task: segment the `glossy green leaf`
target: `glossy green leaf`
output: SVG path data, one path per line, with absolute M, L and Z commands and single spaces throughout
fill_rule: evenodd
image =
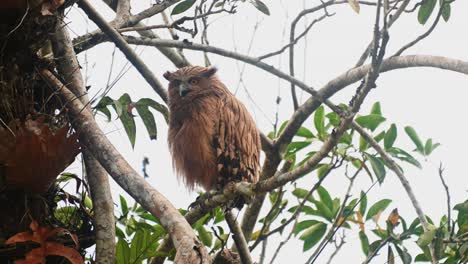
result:
M 393 147 L 386 150 L 392 156 L 399 159 L 407 162 L 421 169 L 422 167 L 422 166 L 419 161 L 415 159 L 412 155 L 407 152 L 403 150 L 398 148 Z
M 383 138 L 384 140 L 385 135 L 385 131 L 380 132 L 376 137 L 375 135 L 374 139 L 377 143 L 378 142 L 380 142 Z
M 360 197 L 359 212 L 360 212 L 362 216 L 364 216 L 367 208 L 367 194 L 366 196 L 365 192 L 361 191 L 360 193 Z
M 393 200 L 387 199 L 382 199 L 374 204 L 370 207 L 366 217 L 366 221 L 370 219 L 376 215 L 380 212 L 384 211 L 388 206 L 391 202 Z
M 387 119 L 378 114 L 369 114 L 371 115 L 361 116 L 357 117 L 355 120 L 359 125 L 365 128 L 367 128 L 373 131 L 382 123 Z
M 186 0 L 176 5 L 173 9 L 171 13 L 171 15 L 175 15 L 180 14 L 186 11 L 192 7 L 196 1 L 197 0 Z
M 125 216 L 127 215 L 129 210 L 128 209 L 127 201 L 125 199 L 122 195 L 119 195 L 121 208 L 122 212 L 122 215 Z
M 119 264 L 125 264 L 130 263 L 130 249 L 128 243 L 123 239 L 119 239 L 116 246 L 116 263 Z
M 362 250 L 366 256 L 369 254 L 369 241 L 367 236 L 364 231 L 361 230 L 359 233 L 359 237 L 361 242 L 361 246 Z
M 366 158 L 370 161 L 373 171 L 377 178 L 380 184 L 381 183 L 385 180 L 384 179 L 386 174 L 386 170 L 383 161 L 379 158 L 375 157 L 372 155 L 365 153 Z
M 318 178 L 322 178 L 324 176 L 329 172 L 331 165 L 327 163 L 328 164 L 320 164 L 322 165 L 318 166 L 317 173 Z
M 297 235 L 297 234 L 306 229 L 320 222 L 315 220 L 306 220 L 299 222 L 294 226 L 293 230 L 293 234 Z
M 110 121 L 112 116 L 110 111 L 108 108 L 108 106 L 113 104 L 113 100 L 109 97 L 108 96 L 104 96 L 98 103 L 95 108 L 96 110 L 101 112 L 107 117 L 107 121 Z
M 404 247 L 402 246 L 401 248 L 399 245 L 395 244 L 394 245 L 400 258 L 403 263 L 404 264 L 410 264 L 412 260 L 412 258 L 410 254 L 409 254 L 407 249 Z
M 382 115 L 381 107 L 380 102 L 375 102 L 372 107 L 371 110 L 371 114 Z
M 132 106 L 132 102 L 130 96 L 126 93 L 119 98 L 119 99 L 114 101 L 114 105 L 113 105 L 116 111 L 119 115 L 121 122 L 123 125 L 132 147 L 133 148 L 135 144 L 136 134 L 136 128 L 135 121 L 131 112 Z
M 149 110 L 147 106 L 137 104 L 135 107 L 146 128 L 151 140 L 156 139 L 157 139 L 157 129 L 155 120 L 153 115 Z
M 424 147 L 422 142 L 414 129 L 410 126 L 406 126 L 405 129 L 405 131 L 410 138 L 412 140 L 416 147 L 418 151 L 422 154 L 424 154 Z
M 329 123 L 336 127 L 337 126 L 338 126 L 340 122 L 340 118 L 338 114 L 334 112 L 331 112 L 326 115 L 326 116 L 329 120 Z
M 366 139 L 364 139 L 361 135 L 359 138 L 359 150 L 362 152 L 366 151 L 369 147 L 370 146 Z
M 304 241 L 303 250 L 304 252 L 310 249 L 320 241 L 320 240 L 323 236 L 325 234 L 327 225 L 323 223 L 319 222 L 306 229 L 299 238 Z
M 322 105 L 316 109 L 314 116 L 314 121 L 315 127 L 317 131 L 320 138 L 325 134 L 325 130 L 324 117 L 325 117 L 324 112 L 325 114 L 324 106 Z
M 420 7 L 419 6 L 418 16 L 418 20 L 420 24 L 424 25 L 427 21 L 432 13 L 434 9 L 436 4 L 436 0 L 424 0 Z
M 444 21 L 448 22 L 449 19 L 451 14 L 451 3 L 447 3 L 449 1 L 445 1 L 446 3 L 444 4 L 444 0 L 439 0 L 439 4 L 441 5 L 442 11 L 442 17 L 444 20 Z M 443 4 L 443 7 L 442 5 Z
M 314 134 L 308 129 L 304 127 L 300 127 L 297 132 L 296 135 L 297 136 L 307 138 L 313 138 L 314 136 Z
M 397 137 L 397 129 L 395 124 L 392 124 L 387 132 L 386 132 L 384 140 L 384 145 L 385 149 L 388 149 L 392 147 Z
M 333 207 L 333 202 L 331 197 L 327 190 L 322 186 L 319 186 L 317 190 L 318 193 L 321 201 L 330 209 L 334 208 Z
M 434 225 L 430 224 L 428 226 L 428 230 L 426 231 L 418 238 L 417 243 L 421 248 L 423 248 L 427 246 L 431 243 L 434 238 L 436 234 L 437 229 Z
M 200 240 L 204 243 L 205 246 L 210 247 L 212 246 L 213 236 L 213 234 L 212 233 L 207 231 L 203 226 L 202 226 L 197 229 Z
M 270 14 L 270 12 L 267 6 L 266 5 L 266 4 L 259 0 L 253 0 L 249 2 L 253 3 L 251 4 L 254 5 L 256 9 L 265 14 L 269 16 Z

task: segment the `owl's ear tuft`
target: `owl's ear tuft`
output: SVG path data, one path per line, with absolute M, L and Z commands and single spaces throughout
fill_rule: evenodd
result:
M 208 68 L 207 69 L 204 73 L 203 71 L 202 75 L 203 77 L 208 78 L 212 76 L 216 73 L 218 69 L 216 67 L 212 66 Z
M 171 81 L 171 76 L 172 78 L 171 74 L 172 76 L 171 72 L 167 71 L 163 74 L 163 76 L 166 80 Z

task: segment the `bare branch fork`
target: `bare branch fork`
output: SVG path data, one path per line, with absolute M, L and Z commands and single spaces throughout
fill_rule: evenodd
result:
M 80 135 L 83 140 L 81 143 L 87 148 L 118 184 L 149 212 L 154 216 L 160 220 L 161 224 L 168 232 L 177 251 L 175 261 L 175 263 L 211 263 L 210 257 L 203 244 L 200 242 L 190 226 L 185 219 L 171 203 L 160 193 L 149 185 L 127 162 L 109 141 L 105 135 L 94 120 L 91 112 L 78 100 L 76 96 L 47 69 L 39 69 L 38 71 L 41 76 L 48 84 L 59 92 L 68 103 L 69 112 L 74 121 L 73 126 Z

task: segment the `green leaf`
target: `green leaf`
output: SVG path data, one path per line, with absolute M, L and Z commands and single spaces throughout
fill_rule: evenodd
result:
M 300 127 L 296 134 L 296 136 L 307 138 L 313 138 L 314 136 L 312 132 L 308 129 L 304 127 Z
M 360 196 L 360 198 L 359 211 L 362 216 L 364 216 L 367 208 L 367 194 L 366 196 L 365 192 L 361 191 Z
M 314 220 L 305 220 L 300 222 L 299 222 L 294 226 L 293 230 L 293 234 L 297 235 L 299 233 L 305 229 L 311 227 L 311 226 L 321 222 Z
M 281 134 L 288 123 L 288 121 L 284 121 L 281 125 L 279 129 L 278 130 L 277 135 L 280 135 Z
M 418 160 L 417 160 L 410 154 L 403 150 L 398 148 L 393 147 L 386 150 L 392 156 L 399 159 L 407 162 L 421 169 L 422 167 Z
M 147 242 L 148 244 L 147 237 L 148 239 L 147 234 L 143 231 L 140 230 L 134 233 L 136 234 L 134 235 L 130 244 L 130 261 L 127 263 L 140 263 L 142 259 L 140 259 L 143 255 L 144 252 L 147 247 Z
M 428 156 L 438 147 L 440 146 L 440 143 L 435 143 L 434 145 L 431 138 L 427 140 L 425 145 L 424 152 L 425 155 Z
M 370 207 L 366 217 L 366 221 L 370 219 L 376 215 L 380 212 L 384 211 L 388 206 L 391 202 L 393 200 L 387 199 L 382 199 L 374 204 Z
M 171 15 L 176 15 L 182 13 L 186 11 L 191 7 L 193 6 L 196 1 L 197 0 L 186 0 L 176 5 L 173 9 L 171 13 Z
M 322 186 L 319 186 L 317 190 L 321 201 L 330 209 L 334 208 L 333 207 L 333 203 L 330 195 L 326 189 Z
M 136 134 L 136 128 L 135 121 L 131 112 L 131 106 L 132 102 L 130 96 L 126 93 L 125 92 L 118 100 L 114 100 L 114 107 L 119 116 L 124 128 L 133 148 L 135 144 Z
M 327 163 L 328 164 L 323 164 L 319 165 L 317 171 L 317 175 L 319 179 L 326 175 L 326 172 L 327 174 L 329 170 L 331 166 L 331 165 Z
M 434 238 L 436 234 L 437 229 L 434 225 L 430 224 L 428 226 L 428 230 L 426 231 L 418 238 L 417 243 L 421 248 L 423 248 L 427 246 L 431 243 Z
M 412 258 L 410 254 L 408 252 L 406 248 L 402 246 L 402 248 L 396 244 L 394 244 L 395 247 L 401 260 L 402 260 L 403 264 L 410 264 L 412 260 Z
M 116 246 L 116 263 L 119 264 L 125 264 L 130 263 L 130 249 L 128 243 L 123 239 L 119 239 Z
M 442 11 L 442 16 L 445 22 L 448 22 L 449 19 L 451 14 L 451 6 L 449 2 L 448 4 L 446 0 L 444 5 L 444 0 L 439 0 L 439 4 L 441 5 Z
M 369 241 L 367 236 L 364 231 L 360 231 L 359 233 L 359 237 L 361 242 L 361 246 L 362 250 L 366 256 L 369 254 Z
M 432 149 L 432 139 L 430 138 L 426 141 L 424 149 L 424 155 L 427 155 L 425 156 L 429 155 Z
M 212 233 L 207 231 L 203 226 L 202 226 L 197 229 L 199 236 L 200 240 L 204 243 L 205 246 L 209 247 L 213 246 L 212 245 L 213 236 Z
M 362 153 L 363 152 L 369 148 L 369 144 L 366 139 L 364 139 L 361 135 L 359 138 L 359 149 Z
M 300 188 L 297 188 L 293 190 L 292 194 L 297 197 L 303 199 L 304 199 L 309 192 L 308 190 Z M 310 197 L 309 200 L 310 201 L 311 201 Z
M 340 122 L 340 118 L 338 114 L 334 112 L 331 112 L 326 115 L 326 116 L 329 120 L 330 124 L 331 124 L 336 127 L 337 126 L 338 126 Z
M 143 98 L 136 102 L 136 105 L 144 105 L 152 108 L 162 114 L 165 119 L 166 123 L 170 122 L 169 121 L 169 111 L 166 106 L 157 102 L 156 101 L 149 98 Z
M 373 156 L 366 153 L 365 154 L 365 155 L 370 162 L 373 170 L 380 184 L 381 183 L 384 181 L 384 180 L 386 173 L 385 167 L 383 161 L 379 158 Z
M 149 110 L 147 106 L 135 104 L 137 105 L 135 107 L 146 128 L 151 140 L 156 139 L 157 139 L 157 129 L 155 120 L 153 115 Z
M 359 125 L 365 128 L 367 128 L 373 131 L 383 122 L 387 119 L 378 114 L 369 114 L 371 115 L 361 116 L 357 117 L 355 120 Z
M 324 113 L 325 113 L 324 106 L 322 105 L 316 109 L 314 116 L 314 121 L 315 127 L 317 131 L 320 138 L 325 134 Z
M 317 214 L 322 217 L 331 222 L 332 222 L 333 218 L 332 206 L 330 208 L 323 203 L 323 202 L 315 200 L 311 201 L 313 202 L 317 209 Z
M 410 126 L 406 126 L 405 129 L 405 131 L 410 138 L 416 146 L 417 150 L 422 154 L 424 154 L 424 147 L 422 143 L 422 142 L 414 129 Z
M 382 117 L 382 114 L 380 102 L 375 102 L 372 107 L 371 110 L 371 114 L 381 115 Z
M 292 142 L 288 145 L 287 152 L 288 154 L 292 154 L 297 152 L 302 149 L 310 145 L 311 143 L 311 141 L 295 141 L 297 142 Z
M 123 216 L 126 216 L 127 215 L 129 210 L 128 209 L 127 201 L 125 199 L 122 195 L 118 196 L 120 197 L 120 203 Z
M 262 1 L 258 0 L 254 0 L 249 2 L 256 7 L 256 9 L 265 14 L 269 16 L 270 14 L 270 12 L 268 8 Z
M 319 222 L 306 229 L 303 233 L 299 238 L 304 241 L 303 250 L 304 252 L 310 249 L 316 244 L 318 243 L 323 236 L 325 234 L 327 225 L 323 223 Z
M 427 21 L 432 13 L 434 9 L 436 4 L 436 0 L 425 0 L 421 5 L 418 12 L 418 20 L 420 24 L 424 25 Z
M 395 124 L 392 124 L 387 132 L 386 132 L 384 140 L 384 146 L 386 150 L 392 147 L 397 137 L 397 129 Z
M 104 96 L 98 103 L 95 108 L 96 110 L 102 112 L 107 118 L 108 123 L 110 121 L 112 116 L 110 111 L 108 108 L 108 106 L 113 104 L 113 100 L 109 97 L 108 96 Z
M 385 131 L 380 132 L 376 137 L 375 135 L 374 139 L 377 143 L 378 142 L 380 142 L 383 138 L 384 140 L 385 135 Z

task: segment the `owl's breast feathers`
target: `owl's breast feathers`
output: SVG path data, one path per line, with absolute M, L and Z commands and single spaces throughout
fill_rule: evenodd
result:
M 259 173 L 260 139 L 258 131 L 252 118 L 243 104 L 228 91 L 220 95 L 203 97 L 190 104 L 190 110 L 186 106 L 184 110 L 171 109 L 171 116 L 169 134 L 169 144 L 173 157 L 173 165 L 178 175 L 182 175 L 186 185 L 192 190 L 197 184 L 203 186 L 205 190 L 217 189 L 221 188 L 231 181 L 240 182 L 238 181 L 257 182 Z

